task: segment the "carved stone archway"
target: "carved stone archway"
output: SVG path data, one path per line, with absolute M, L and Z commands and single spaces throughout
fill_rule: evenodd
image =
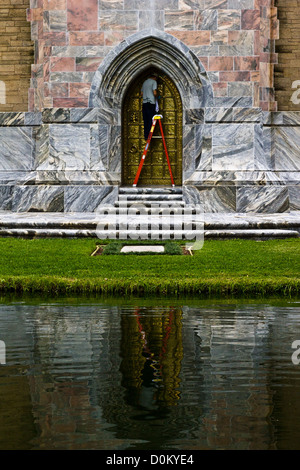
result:
M 89 107 L 99 108 L 100 143 L 101 147 L 101 134 L 107 143 L 102 142 L 102 146 L 106 153 L 102 158 L 107 171 L 113 176 L 112 180 L 121 182 L 121 172 L 122 146 L 121 133 L 122 103 L 130 84 L 144 71 L 153 67 L 172 78 L 177 87 L 181 97 L 183 114 L 183 181 L 191 175 L 195 168 L 195 162 L 201 152 L 201 139 L 197 138 L 201 133 L 200 129 L 204 122 L 204 108 L 213 106 L 213 94 L 212 87 L 202 63 L 189 48 L 176 38 L 164 32 L 154 29 L 148 29 L 132 35 L 122 42 L 107 55 L 96 72 L 92 83 L 89 100 Z

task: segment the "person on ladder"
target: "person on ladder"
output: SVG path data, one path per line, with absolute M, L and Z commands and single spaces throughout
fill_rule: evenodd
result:
M 152 119 L 156 112 L 157 92 L 157 77 L 153 72 L 143 83 L 141 91 L 141 95 L 143 99 L 143 103 L 142 107 L 144 126 L 144 139 L 147 140 L 152 124 Z

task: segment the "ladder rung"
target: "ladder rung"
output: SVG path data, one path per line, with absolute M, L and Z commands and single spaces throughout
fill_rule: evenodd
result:
M 166 156 L 170 174 L 172 185 L 172 187 L 175 187 L 168 154 L 164 136 L 162 125 L 161 123 L 162 115 L 155 115 L 153 118 L 152 125 L 145 147 L 138 169 L 138 170 L 133 183 L 133 187 L 136 187 L 139 178 L 143 165 L 145 158 L 149 148 L 150 143 L 152 138 L 161 138 L 163 141 L 164 149 Z M 161 133 L 161 137 L 159 136 L 153 136 L 154 131 L 157 121 L 159 121 L 159 125 Z

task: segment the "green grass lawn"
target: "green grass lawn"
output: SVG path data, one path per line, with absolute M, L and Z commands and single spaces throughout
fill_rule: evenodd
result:
M 195 252 L 193 256 L 167 255 L 104 255 L 92 257 L 90 255 L 101 241 L 94 239 L 38 239 L 28 240 L 24 239 L 2 238 L 0 242 L 0 291 L 5 292 L 31 292 L 57 294 L 68 293 L 147 294 L 221 294 L 298 295 L 300 290 L 300 239 L 259 241 L 251 240 L 206 240 L 202 249 Z

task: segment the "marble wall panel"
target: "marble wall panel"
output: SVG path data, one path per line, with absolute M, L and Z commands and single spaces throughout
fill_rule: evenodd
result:
M 300 143 L 300 127 L 276 127 L 274 134 L 275 170 L 295 171 L 299 171 L 300 167 L 300 155 L 299 151 Z
M 35 173 L 35 178 L 32 184 L 36 184 L 55 185 L 61 185 L 65 186 L 70 185 L 74 186 L 77 185 L 110 185 L 117 185 L 121 182 L 118 173 L 117 175 L 110 173 L 106 171 L 92 170 L 88 171 L 89 170 L 59 171 L 55 171 L 41 170 Z M 0 185 L 1 183 L 1 175 L 0 173 Z M 22 184 L 22 181 L 19 182 Z
M 6 185 L 10 186 L 19 185 L 31 185 L 35 184 L 36 180 L 36 172 L 34 171 L 22 171 L 16 170 L 11 171 L 3 170 L 5 171 L 0 171 L 0 185 Z
M 272 171 L 272 166 L 271 153 L 269 150 L 269 145 L 273 145 L 270 141 L 272 134 L 265 130 L 261 124 L 254 124 L 254 166 L 255 170 Z
M 34 160 L 33 154 L 34 150 L 34 141 L 31 127 L 0 127 L 0 170 L 33 170 Z
M 0 126 L 10 126 L 8 127 L 17 126 L 21 126 L 25 124 L 25 113 L 23 112 L 3 112 L 5 113 L 0 113 Z
M 248 96 L 252 96 L 253 90 L 253 83 L 249 82 L 229 82 L 228 85 L 228 95 L 229 97 Z
M 222 213 L 235 212 L 236 208 L 236 188 L 233 186 L 217 186 L 219 187 L 193 186 L 188 185 L 183 188 L 183 197 L 186 203 L 196 206 L 200 210 L 206 213 L 209 212 L 218 212 Z
M 213 101 L 215 107 L 226 107 L 230 108 L 234 107 L 251 108 L 253 104 L 253 100 L 252 97 L 242 97 L 236 96 L 238 97 L 215 97 Z
M 66 57 L 71 58 L 86 57 L 87 55 L 87 47 L 85 46 L 53 46 L 52 49 L 52 56 L 55 57 L 59 57 L 63 58 Z
M 104 204 L 113 204 L 117 200 L 118 196 L 118 186 L 67 186 L 65 189 L 65 212 L 96 212 L 99 207 Z
M 212 143 L 213 147 L 212 168 L 214 170 L 254 170 L 254 126 L 251 124 L 225 124 L 219 125 L 215 124 L 212 128 Z
M 44 12 L 49 14 L 48 19 L 47 17 L 48 23 L 49 31 L 66 31 L 67 29 L 67 12 L 63 10 L 58 10 L 54 11 Z M 45 20 L 45 16 L 44 14 L 44 18 Z
M 206 108 L 205 111 L 205 121 L 206 123 L 213 122 L 221 123 L 228 122 L 232 122 L 233 120 L 233 108 L 225 108 L 222 107 L 218 108 Z
M 240 30 L 241 28 L 241 10 L 230 10 L 226 9 L 228 10 L 219 10 L 218 15 L 218 29 L 221 30 Z
M 12 185 L 0 185 L 0 211 L 4 211 L 11 210 L 12 208 L 12 197 L 14 186 Z
M 271 171 L 275 171 L 275 155 L 273 150 L 274 140 L 274 134 L 275 130 L 273 127 L 263 126 L 263 142 L 265 159 L 266 159 L 268 167 Z
M 207 171 L 212 169 L 212 126 L 208 124 L 199 127 L 196 135 L 197 143 L 197 148 L 198 150 L 196 154 L 195 163 L 195 171 Z
M 200 108 L 196 109 L 190 109 L 186 110 L 185 115 L 185 124 L 200 124 L 204 123 L 204 117 L 205 109 L 203 108 Z
M 98 125 L 97 124 L 94 124 L 90 125 L 90 158 L 89 169 L 95 170 L 99 169 L 101 171 L 105 170 L 105 169 L 100 157 L 100 147 L 99 134 Z
M 236 208 L 237 212 L 245 213 L 279 213 L 289 211 L 289 199 L 288 188 L 276 185 L 269 185 L 265 186 L 244 186 L 237 189 L 237 206 Z
M 108 171 L 115 173 L 121 173 L 121 161 L 122 149 L 121 126 L 112 126 L 108 131 L 108 141 L 107 145 L 108 151 Z M 103 148 L 105 148 L 105 142 L 103 139 Z
M 42 185 L 40 186 L 15 186 L 13 192 L 12 199 L 11 210 L 15 212 L 64 212 L 64 186 L 52 186 Z
M 254 170 L 253 142 L 252 144 L 245 144 L 238 146 L 217 147 L 213 147 L 213 151 L 212 168 L 213 171 L 220 170 L 230 170 L 234 171 L 239 170 L 246 170 L 244 171 Z
M 125 30 L 131 33 L 138 31 L 139 16 L 138 11 L 132 10 L 133 11 L 121 10 L 101 10 L 99 18 L 100 31 L 116 31 L 116 32 Z
M 237 8 L 244 9 L 252 9 L 254 8 L 255 0 L 228 0 L 228 8 L 231 9 L 239 9 Z
M 300 185 L 298 184 L 299 185 L 291 186 L 289 184 L 288 189 L 290 204 L 290 210 L 295 211 L 300 211 Z
M 166 31 L 171 30 L 193 30 L 194 28 L 194 14 L 192 10 L 184 10 L 180 11 L 166 11 L 165 14 L 165 29 Z
M 226 9 L 228 6 L 228 0 L 205 0 L 204 6 L 208 9 L 212 8 L 221 9 Z
M 25 115 L 24 122 L 25 126 L 40 126 L 42 123 L 42 113 L 40 112 L 26 112 Z
M 37 170 L 78 170 L 89 169 L 90 163 L 90 143 L 91 137 L 89 124 L 80 124 L 76 125 L 72 124 L 49 124 L 49 143 L 48 152 L 38 155 L 39 161 L 38 160 Z
M 138 17 L 138 29 L 140 30 L 144 30 L 150 27 L 151 27 L 162 30 L 164 29 L 164 12 L 161 10 L 157 11 L 153 10 L 143 10 L 145 11 L 140 11 Z
M 191 175 L 195 169 L 195 126 L 191 125 L 184 125 L 183 128 L 183 180 L 187 179 Z
M 121 10 L 123 9 L 124 1 L 125 0 L 99 0 L 99 11 L 104 10 L 112 10 L 114 9 Z M 130 9 L 132 9 L 131 7 Z
M 194 21 L 195 23 L 195 29 L 198 30 L 205 30 L 216 31 L 218 28 L 218 19 L 217 10 L 201 10 L 199 11 L 195 11 Z

